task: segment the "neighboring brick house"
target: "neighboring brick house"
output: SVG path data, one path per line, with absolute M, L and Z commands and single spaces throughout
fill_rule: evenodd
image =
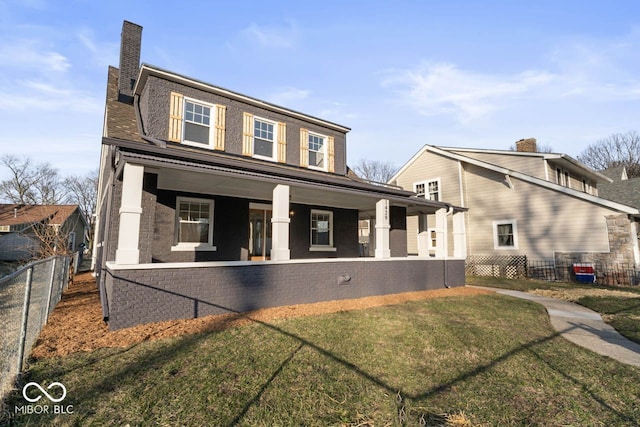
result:
M 78 205 L 34 205 L 12 204 L 0 204 L 0 261 L 21 261 L 39 257 L 43 251 L 50 252 L 54 250 L 59 253 L 77 251 L 80 244 L 84 243 L 88 230 L 88 224 Z
M 140 62 L 141 26 L 124 21 L 119 68 L 109 67 L 104 132 L 102 141 L 95 259 L 104 316 L 114 329 L 147 322 L 231 312 L 241 312 L 258 308 L 464 285 L 464 246 L 450 249 L 443 238 L 439 259 L 407 257 L 406 218 L 424 214 L 460 217 L 465 209 L 417 197 L 413 191 L 367 183 L 348 174 L 346 136 L 349 128 Z M 359 220 L 372 219 L 371 237 L 374 257 L 360 258 Z M 465 230 L 456 228 L 452 230 L 460 236 Z
M 536 152 L 536 141 L 532 138 L 518 141 L 516 151 L 489 150 L 424 146 L 389 182 L 408 190 L 415 190 L 425 198 L 454 201 L 469 210 L 464 215 L 467 250 L 470 257 L 489 255 L 525 255 L 531 260 L 541 260 L 601 262 L 636 265 L 640 262 L 637 233 L 639 212 L 637 208 L 598 197 L 598 186 L 611 180 L 567 155 Z M 429 217 L 421 223 L 414 217 L 407 220 L 408 253 L 419 252 L 419 240 L 428 247 L 430 242 L 428 235 L 435 221 Z

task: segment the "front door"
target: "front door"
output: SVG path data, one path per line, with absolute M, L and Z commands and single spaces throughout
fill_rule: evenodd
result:
M 266 260 L 270 259 L 270 255 L 272 242 L 272 226 L 271 222 L 272 214 L 272 210 L 270 205 L 261 205 L 252 203 L 250 206 L 249 219 L 249 254 L 251 260 Z

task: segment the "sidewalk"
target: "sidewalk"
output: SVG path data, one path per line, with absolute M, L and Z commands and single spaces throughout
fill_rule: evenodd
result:
M 549 315 L 552 326 L 566 339 L 603 356 L 607 356 L 625 364 L 640 367 L 640 345 L 625 338 L 612 327 L 604 322 L 599 314 L 583 306 L 563 300 L 535 295 L 524 292 L 486 287 L 476 287 L 483 289 L 491 290 L 497 293 L 528 300 L 541 304 L 545 307 Z

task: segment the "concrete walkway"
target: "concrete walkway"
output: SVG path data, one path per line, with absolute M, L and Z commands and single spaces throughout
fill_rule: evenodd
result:
M 640 367 L 640 345 L 625 338 L 612 327 L 603 321 L 600 314 L 580 305 L 559 299 L 545 297 L 518 291 L 484 287 L 477 287 L 501 294 L 528 300 L 541 304 L 545 307 L 549 315 L 551 324 L 565 339 L 599 354 L 629 365 Z

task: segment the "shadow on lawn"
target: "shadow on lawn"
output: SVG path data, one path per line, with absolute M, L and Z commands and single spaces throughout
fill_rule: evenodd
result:
M 298 344 L 277 367 L 254 395 L 244 403 L 229 425 L 235 425 L 241 422 L 253 405 L 257 403 L 272 383 L 303 348 L 307 347 L 330 359 L 381 388 L 393 396 L 399 393 L 398 387 L 388 383 L 364 370 L 357 365 L 337 355 L 317 344 L 301 336 L 264 321 L 252 318 L 245 313 L 207 301 L 193 301 L 196 308 L 200 302 L 234 315 L 225 319 L 212 330 L 221 330 L 236 323 L 238 319 L 246 319 L 295 340 Z M 89 421 L 94 413 L 90 409 L 83 414 L 82 403 L 104 400 L 104 394 L 117 392 L 120 379 L 143 374 L 151 370 L 160 368 L 172 359 L 172 354 L 179 354 L 189 351 L 197 351 L 196 346 L 207 336 L 203 334 L 195 334 L 190 336 L 183 337 L 174 343 L 150 353 L 145 353 L 144 358 L 121 366 L 107 378 L 101 380 L 84 389 L 76 391 L 75 395 L 82 395 L 81 400 L 70 395 L 65 404 L 70 404 L 79 409 L 75 424 L 81 424 L 85 421 Z M 457 384 L 482 374 L 519 353 L 529 351 L 538 359 L 565 378 L 588 392 L 593 399 L 624 422 L 635 421 L 612 407 L 590 389 L 588 385 L 580 381 L 542 357 L 534 348 L 560 336 L 559 331 L 550 335 L 530 341 L 508 351 L 491 361 L 468 371 L 447 382 L 419 393 L 414 394 L 403 392 L 402 397 L 406 399 L 421 400 L 449 390 Z M 134 284 L 185 298 L 190 297 L 145 284 L 134 282 Z M 135 345 L 124 350 L 105 357 L 111 357 L 125 353 L 138 346 Z M 19 396 L 8 403 L 17 403 Z M 29 418 L 29 422 L 35 421 Z

